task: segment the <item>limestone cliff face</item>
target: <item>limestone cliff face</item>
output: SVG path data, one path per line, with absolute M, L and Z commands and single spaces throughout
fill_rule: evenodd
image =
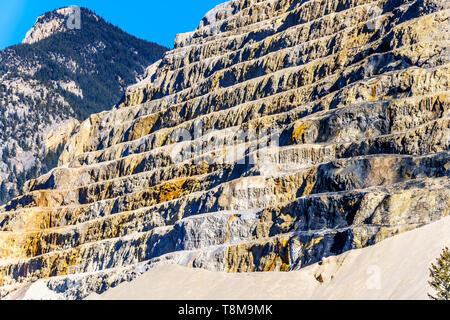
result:
M 449 153 L 449 43 L 450 7 L 448 1 L 364 0 L 234 0 L 219 6 L 208 14 L 194 32 L 177 36 L 174 50 L 148 69 L 145 80 L 129 88 L 122 102 L 111 111 L 91 116 L 68 142 L 60 160 L 60 166 L 46 175 L 27 183 L 24 194 L 10 202 L 0 213 L 0 282 L 2 295 L 33 283 L 29 289 L 53 298 L 82 298 L 93 292 L 99 293 L 120 282 L 132 279 L 155 264 L 168 263 L 229 272 L 292 271 L 319 261 L 324 257 L 371 245 L 400 233 L 420 227 L 448 215 L 450 206 Z M 246 139 L 235 138 L 238 131 L 246 133 Z M 222 143 L 231 137 L 232 144 Z
M 27 33 L 22 43 L 27 44 L 32 44 L 47 38 L 57 33 L 65 32 L 69 30 L 68 25 L 68 20 L 71 16 L 75 16 L 77 8 L 75 7 L 69 7 L 65 8 L 62 8 L 55 11 L 50 14 L 46 14 L 41 16 L 37 19 L 35 24 Z M 95 19 L 97 19 L 95 15 L 91 15 Z M 81 11 L 80 13 L 80 19 L 81 17 Z

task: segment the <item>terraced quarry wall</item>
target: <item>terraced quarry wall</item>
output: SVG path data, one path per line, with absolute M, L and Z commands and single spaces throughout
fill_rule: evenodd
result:
M 232 0 L 209 12 L 194 32 L 177 36 L 174 49 L 161 60 L 148 68 L 146 80 L 129 88 L 122 102 L 110 111 L 91 116 L 67 144 L 58 167 L 46 175 L 28 182 L 22 195 L 0 209 L 0 291 L 2 296 L 37 281 L 56 298 L 79 299 L 132 279 L 157 264 L 166 263 L 226 272 L 293 271 L 347 251 L 372 245 L 385 239 L 439 220 L 449 214 L 450 201 L 449 156 L 450 5 L 447 1 L 289 0 Z

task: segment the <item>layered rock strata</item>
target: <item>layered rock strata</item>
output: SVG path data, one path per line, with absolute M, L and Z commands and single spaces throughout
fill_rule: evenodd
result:
M 60 159 L 60 166 L 46 175 L 27 183 L 24 194 L 0 209 L 0 291 L 3 296 L 23 286 L 42 286 L 56 298 L 81 299 L 93 292 L 100 293 L 121 282 L 133 279 L 156 264 L 167 263 L 227 272 L 290 271 L 318 262 L 325 257 L 372 245 L 385 239 L 439 220 L 449 214 L 450 200 L 449 159 L 449 45 L 450 7 L 447 1 L 289 0 L 233 0 L 219 6 L 207 14 L 195 32 L 177 36 L 174 49 L 161 60 L 148 68 L 146 80 L 129 88 L 122 102 L 112 110 L 91 116 L 68 143 Z

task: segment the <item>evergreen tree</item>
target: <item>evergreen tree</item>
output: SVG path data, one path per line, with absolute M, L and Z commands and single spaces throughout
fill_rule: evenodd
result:
M 434 296 L 429 293 L 429 297 L 434 300 L 450 300 L 450 251 L 447 246 L 443 251 L 440 257 L 437 259 L 436 264 L 432 264 L 430 269 L 430 273 L 431 281 L 429 281 L 430 286 L 436 291 L 436 295 Z
M 3 180 L 0 185 L 0 202 L 4 202 L 7 199 L 8 195 L 8 190 L 7 190 L 5 181 Z

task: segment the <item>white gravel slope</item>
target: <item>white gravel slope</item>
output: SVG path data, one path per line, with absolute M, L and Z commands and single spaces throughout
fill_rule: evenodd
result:
M 153 300 L 172 299 L 178 300 L 255 299 L 267 300 L 290 299 L 426 299 L 429 291 L 428 280 L 428 268 L 440 254 L 444 246 L 450 246 L 450 216 L 436 223 L 386 240 L 372 247 L 348 252 L 340 256 L 325 259 L 321 265 L 316 264 L 299 271 L 287 273 L 270 273 L 236 274 L 216 273 L 198 269 L 192 269 L 171 265 L 158 266 L 132 282 L 124 283 L 100 296 L 92 295 L 89 299 L 113 299 Z M 323 280 L 322 284 L 317 279 Z

